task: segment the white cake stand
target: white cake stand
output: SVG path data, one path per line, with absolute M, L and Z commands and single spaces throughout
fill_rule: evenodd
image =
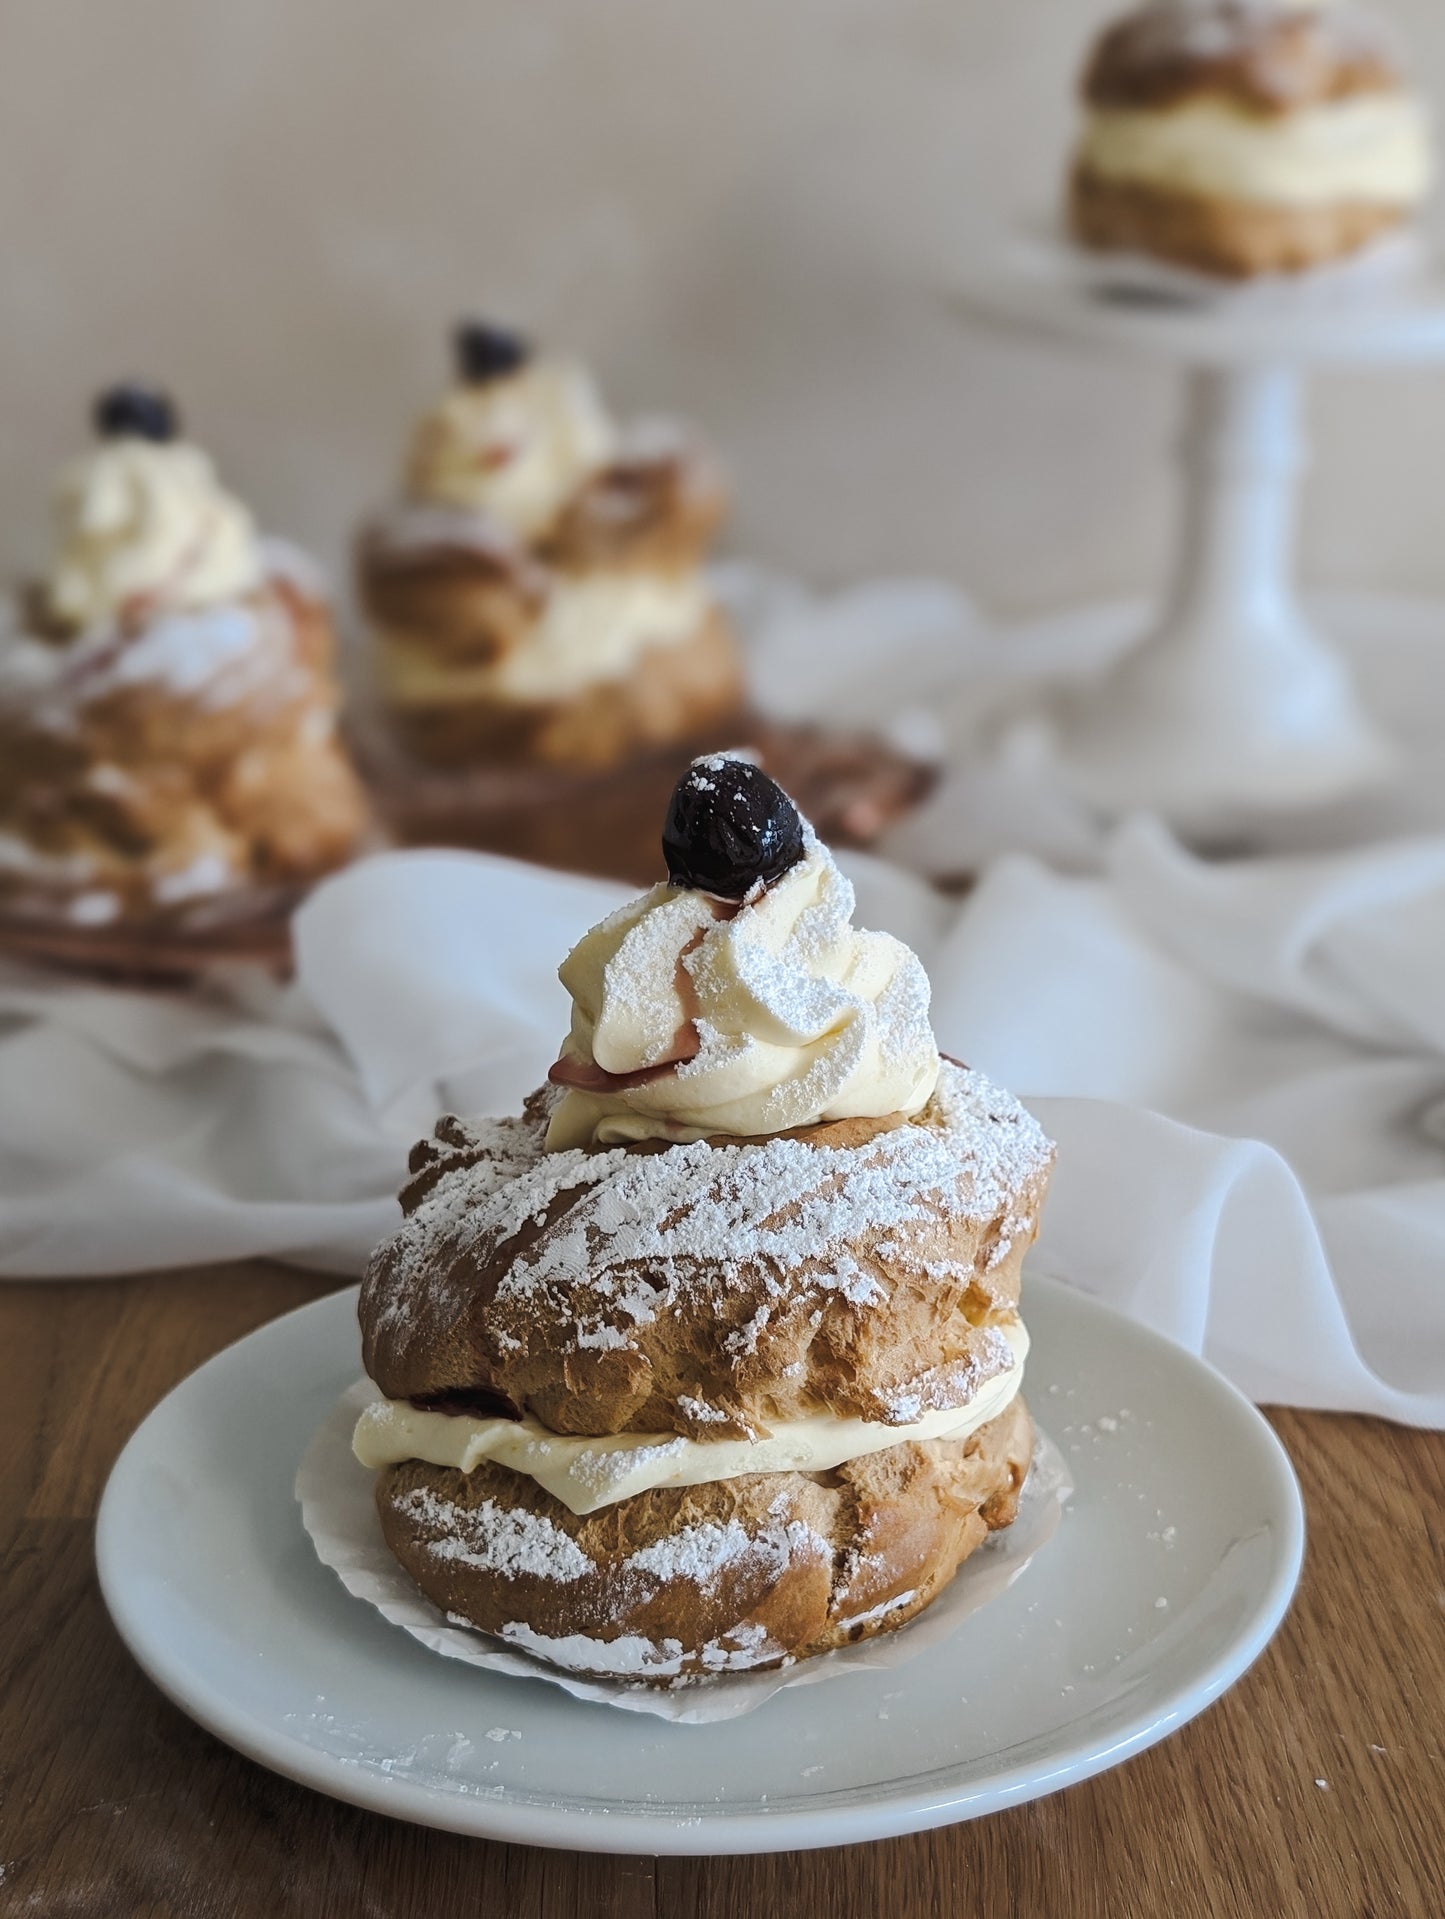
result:
M 1445 280 L 1413 259 L 1377 257 L 1302 282 L 1223 291 L 1137 263 L 1092 261 L 1062 241 L 1020 239 L 984 258 L 953 292 L 971 318 L 1085 347 L 1153 357 L 1179 366 L 1188 378 L 1182 445 L 1182 533 L 1171 579 L 1153 627 L 1105 677 L 1059 701 L 1048 739 L 1058 770 L 1084 801 L 1106 816 L 1149 807 L 1191 834 L 1230 832 L 1266 814 L 1321 805 L 1374 785 L 1390 774 L 1394 750 L 1370 721 L 1343 662 L 1310 624 L 1295 595 L 1292 568 L 1297 495 L 1304 458 L 1301 422 L 1305 374 L 1318 366 L 1386 367 L 1445 359 Z

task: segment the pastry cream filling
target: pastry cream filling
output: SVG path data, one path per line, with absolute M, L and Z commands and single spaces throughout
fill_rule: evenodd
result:
M 571 1086 L 551 1117 L 548 1150 L 658 1138 L 680 1143 L 716 1135 L 763 1136 L 826 1120 L 919 1113 L 938 1082 L 939 1057 L 928 1019 L 929 986 L 919 959 L 897 938 L 853 927 L 854 891 L 826 848 L 806 829 L 805 856 L 780 878 L 730 912 L 700 891 L 664 883 L 622 908 L 582 938 L 559 970 L 574 1006 L 564 1057 L 614 1076 L 649 1075 L 638 1084 Z
M 402 634 L 383 633 L 379 638 L 380 672 L 391 701 L 402 706 L 470 698 L 520 704 L 552 703 L 596 685 L 624 678 L 647 650 L 681 644 L 696 635 L 711 608 L 710 595 L 701 574 L 676 575 L 650 572 L 603 572 L 577 580 L 560 579 L 553 585 L 537 627 L 500 660 L 480 665 L 460 665 L 441 660 Z
M 699 1441 L 679 1435 L 627 1433 L 603 1437 L 577 1437 L 554 1433 L 529 1416 L 517 1421 L 420 1411 L 405 1401 L 380 1400 L 362 1411 L 353 1436 L 353 1452 L 362 1465 L 373 1469 L 413 1459 L 467 1473 L 489 1461 L 531 1477 L 575 1514 L 583 1515 L 657 1487 L 701 1485 L 757 1473 L 824 1472 L 863 1456 L 913 1441 L 961 1441 L 1003 1412 L 1019 1392 L 1030 1340 L 1020 1319 L 994 1328 L 1011 1351 L 1013 1364 L 981 1385 L 967 1406 L 930 1412 L 908 1425 L 889 1425 L 822 1413 L 776 1424 L 768 1439 Z
M 104 441 L 65 471 L 57 488 L 58 552 L 45 588 L 50 611 L 66 625 L 79 631 L 155 611 L 195 611 L 243 596 L 260 584 L 264 570 L 260 540 L 248 509 L 221 487 L 207 454 L 184 442 L 158 443 L 134 436 Z
M 545 533 L 580 486 L 614 457 L 618 435 L 588 373 L 580 364 L 564 359 L 536 359 L 504 378 L 455 386 L 418 424 L 408 468 L 407 487 L 410 497 L 489 514 L 525 541 Z
M 1426 197 L 1434 170 L 1426 115 L 1417 101 L 1403 93 L 1376 93 L 1278 115 L 1261 113 L 1218 99 L 1195 100 L 1169 109 L 1100 109 L 1087 122 L 1077 157 L 1086 170 L 1105 179 L 1264 205 L 1312 207 L 1345 201 L 1413 206 Z

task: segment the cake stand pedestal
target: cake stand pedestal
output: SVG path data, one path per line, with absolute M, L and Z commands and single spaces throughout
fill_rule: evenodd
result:
M 1304 451 L 1302 420 L 1305 376 L 1322 366 L 1383 367 L 1445 359 L 1445 282 L 1424 270 L 1340 269 L 1302 284 L 1219 291 L 1175 289 L 1136 267 L 1110 280 L 1108 262 L 1090 263 L 1061 243 L 1004 249 L 955 289 L 957 301 L 972 318 L 1072 344 L 1164 360 L 1184 371 L 1187 393 L 1180 452 L 1181 532 L 1170 582 L 1151 630 L 1099 681 L 1060 697 L 1048 733 L 1048 751 L 1061 776 L 1090 807 L 1107 817 L 1147 807 L 1190 834 L 1230 832 L 1265 814 L 1317 806 L 1373 786 L 1390 775 L 1394 749 L 1370 720 L 1345 664 L 1310 623 L 1296 596 L 1293 575 L 1294 530 Z

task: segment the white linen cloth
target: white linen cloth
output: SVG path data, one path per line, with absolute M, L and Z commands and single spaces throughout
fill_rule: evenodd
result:
M 1203 1129 L 1265 1141 L 1292 1167 L 1312 1201 L 1331 1282 L 1292 1296 L 1296 1365 L 1313 1379 L 1320 1403 L 1445 1426 L 1445 838 L 1418 839 L 1340 855 L 1209 864 L 1191 857 L 1153 820 L 1129 823 L 1110 840 L 1103 879 L 1062 878 L 1030 858 L 1008 858 L 992 868 L 933 954 L 937 1025 L 984 1070 L 1019 1087 L 1154 1106 Z M 1237 1339 L 1250 1308 L 1279 1311 L 1292 1276 L 1257 1270 L 1219 1324 Z M 1224 1299 L 1222 1270 L 1211 1303 Z
M 1200 869 L 1153 827 L 1120 835 L 1105 879 L 1061 879 L 1029 860 L 1004 861 L 960 908 L 880 860 L 845 860 L 859 888 L 859 920 L 908 938 L 931 968 L 940 1043 L 1027 1095 L 1061 1149 L 1036 1261 L 1214 1360 L 1252 1397 L 1445 1425 L 1445 1172 L 1436 1128 L 1445 1109 L 1445 1011 L 1430 990 L 1445 956 L 1445 845 L 1398 848 L 1372 876 L 1365 861 L 1323 867 Z M 0 1275 L 93 1275 L 265 1253 L 352 1274 L 398 1217 L 394 1197 L 408 1147 L 442 1111 L 511 1111 L 555 1055 L 569 1010 L 554 969 L 567 947 L 625 891 L 481 856 L 442 852 L 380 855 L 323 886 L 297 918 L 298 979 L 284 990 L 246 975 L 191 1000 L 118 992 L 8 971 L 0 979 Z M 1120 1101 L 1156 1102 L 1194 1121 L 1260 1132 L 1295 1158 L 1317 1194 L 1333 1271 L 1297 1179 L 1272 1147 L 1216 1138 Z

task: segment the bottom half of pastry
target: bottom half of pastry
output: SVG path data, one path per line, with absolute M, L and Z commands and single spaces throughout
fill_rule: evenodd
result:
M 740 655 L 729 622 L 715 606 L 701 603 L 687 627 L 641 646 L 607 674 L 573 685 L 565 672 L 547 673 L 545 660 L 525 679 L 489 664 L 477 667 L 438 655 L 425 634 L 386 633 L 377 644 L 382 697 L 391 726 L 407 753 L 433 766 L 458 767 L 491 764 L 532 764 L 579 770 L 607 770 L 641 754 L 699 736 L 741 710 L 744 694 Z
M 1023 1399 L 1015 1396 L 1002 1412 L 961 1440 L 906 1441 L 825 1471 L 755 1474 L 694 1485 L 657 1487 L 578 1515 L 530 1478 L 489 1461 L 466 1473 L 412 1459 L 388 1466 L 378 1475 L 376 1499 L 386 1543 L 423 1592 L 451 1617 L 574 1673 L 656 1683 L 705 1674 L 766 1668 L 815 1655 L 900 1627 L 930 1605 L 989 1534 L 1012 1523 L 1032 1455 L 1033 1429 Z
M 137 700 L 151 709 L 124 725 L 122 714 L 62 738 L 0 722 L 0 903 L 10 913 L 91 926 L 186 918 L 310 881 L 346 862 L 370 829 L 370 807 L 327 705 L 301 700 L 269 712 L 240 712 L 222 716 Z
M 279 574 L 248 598 L 187 613 L 162 613 L 133 632 L 101 629 L 64 643 L 42 635 L 18 636 L 6 656 L 9 674 L 0 674 L 0 909 L 6 916 L 83 927 L 162 922 L 254 912 L 257 895 L 291 891 L 346 862 L 372 830 L 371 806 L 340 731 L 333 623 L 324 602 Z
M 1302 204 L 1275 204 L 1173 189 L 1150 183 L 1107 177 L 1080 166 L 1072 177 L 1069 218 L 1075 237 L 1094 250 L 1143 254 L 1180 266 L 1231 279 L 1304 271 L 1347 257 L 1408 220 L 1410 208 L 1386 202 L 1348 199 Z

